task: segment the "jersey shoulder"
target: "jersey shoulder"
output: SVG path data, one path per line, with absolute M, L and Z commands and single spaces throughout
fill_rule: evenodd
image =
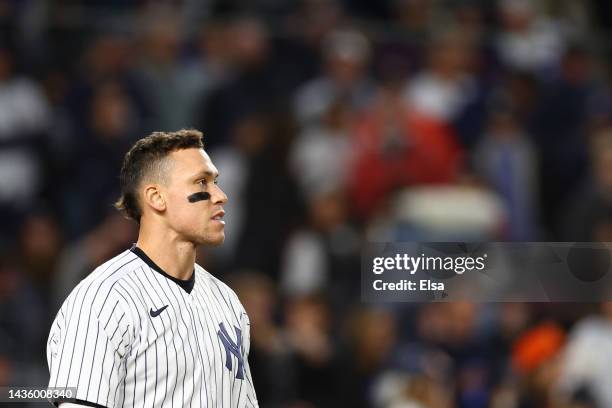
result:
M 201 266 L 195 263 L 196 279 L 200 279 L 203 281 L 213 289 L 218 290 L 221 294 L 221 295 L 230 300 L 232 304 L 239 305 L 240 309 L 244 309 L 237 295 L 234 290 L 221 280 L 217 278 Z
M 119 282 L 125 279 L 128 275 L 132 274 L 137 270 L 142 267 L 142 263 L 139 258 L 135 253 L 128 249 L 105 262 L 96 268 L 79 283 L 74 289 L 69 296 L 75 296 L 83 286 L 89 288 L 87 296 L 100 296 Z M 92 288 L 98 289 L 92 292 Z
M 137 256 L 131 250 L 126 250 L 98 267 L 77 285 L 67 297 L 56 316 L 51 329 L 49 339 L 50 344 L 71 336 L 75 336 L 80 327 L 90 327 L 98 322 L 109 337 L 120 354 L 124 353 L 127 346 L 135 337 L 135 329 L 138 316 L 137 308 L 124 289 L 119 290 L 119 283 L 142 266 Z M 122 335 L 113 337 L 111 335 L 118 331 Z
M 113 312 L 128 311 L 125 309 L 131 309 L 131 304 L 130 300 L 117 291 L 118 283 L 123 281 L 137 270 L 142 267 L 142 263 L 137 255 L 128 249 L 105 262 L 96 268 L 87 276 L 73 289 L 64 302 L 60 310 L 66 315 L 73 313 L 75 310 L 90 309 L 99 313 L 104 309 L 107 304 L 118 304 Z

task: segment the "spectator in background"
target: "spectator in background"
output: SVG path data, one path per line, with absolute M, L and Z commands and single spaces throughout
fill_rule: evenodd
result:
M 413 185 L 454 183 L 461 170 L 462 160 L 462 150 L 452 128 L 444 122 L 406 109 L 400 86 L 396 83 L 390 83 L 379 89 L 373 103 L 356 118 L 354 134 L 354 162 L 351 167 L 350 182 L 351 201 L 355 212 L 361 219 L 367 219 L 386 202 L 386 197 L 397 189 Z
M 53 304 L 52 293 L 48 290 L 57 277 L 60 256 L 63 243 L 62 235 L 53 213 L 42 209 L 36 209 L 26 216 L 16 237 L 12 257 L 4 253 L 0 253 L 0 386 L 18 384 L 35 386 L 45 381 L 48 375 L 45 369 L 44 355 L 35 351 L 44 349 L 46 344 L 45 335 L 46 328 L 53 317 L 50 312 Z
M 232 78 L 231 54 L 233 49 L 225 43 L 229 30 L 228 25 L 225 21 L 212 19 L 203 22 L 196 37 L 196 55 L 181 66 L 175 79 L 179 81 L 174 90 L 182 93 L 179 100 L 182 112 L 173 120 L 177 125 L 172 128 L 195 126 L 200 120 L 197 115 L 198 110 L 204 109 L 204 104 L 212 91 Z M 178 111 L 175 106 L 174 110 Z
M 80 60 L 75 66 L 76 76 L 69 80 L 65 97 L 56 102 L 66 108 L 71 116 L 72 122 L 68 128 L 69 136 L 77 142 L 81 133 L 87 130 L 92 96 L 101 83 L 112 81 L 118 82 L 127 94 L 135 109 L 134 113 L 139 124 L 146 130 L 153 125 L 153 117 L 156 113 L 151 99 L 143 90 L 141 84 L 141 78 L 136 74 L 135 69 L 139 48 L 135 47 L 132 38 L 114 33 L 102 33 L 91 41 L 90 45 L 86 47 Z
M 0 223 L 3 227 L 0 239 L 8 239 L 15 233 L 27 210 L 41 198 L 41 193 L 49 181 L 45 177 L 51 152 L 48 126 L 50 122 L 48 101 L 37 84 L 29 77 L 20 75 L 16 70 L 16 57 L 12 48 L 7 44 L 0 44 L 0 175 Z
M 234 268 L 259 270 L 274 278 L 279 277 L 280 257 L 270 257 L 269 253 L 281 254 L 288 235 L 303 212 L 295 181 L 289 172 L 287 160 L 288 143 L 293 135 L 293 130 L 284 113 L 278 112 L 259 111 L 243 116 L 233 131 L 233 143 L 244 159 L 246 168 L 243 188 L 240 198 L 244 204 L 241 213 L 243 222 L 235 248 L 237 256 L 233 259 Z
M 509 304 L 500 305 L 500 309 L 485 308 L 475 302 L 457 302 L 422 305 L 415 314 L 415 333 L 405 341 L 412 341 L 416 338 L 421 346 L 412 351 L 412 360 L 423 361 L 423 371 L 439 381 L 448 382 L 447 387 L 454 387 L 455 407 L 489 407 L 492 387 L 498 382 L 508 363 L 506 353 L 501 350 L 507 350 L 515 335 L 524 328 L 525 308 L 511 308 Z M 423 359 L 428 358 L 436 362 L 435 366 Z M 494 319 L 489 321 L 486 316 L 489 312 Z M 402 359 L 408 360 L 409 354 Z
M 337 394 L 342 396 L 343 405 L 357 408 L 370 407 L 374 400 L 374 387 L 376 378 L 388 368 L 393 359 L 392 354 L 397 341 L 398 330 L 396 317 L 389 311 L 378 308 L 361 308 L 353 313 L 348 319 L 347 342 L 346 347 L 342 349 L 340 358 L 344 373 L 341 377 L 341 384 Z
M 384 81 L 393 80 L 405 80 L 416 72 L 421 70 L 424 64 L 423 57 L 427 37 L 437 12 L 433 2 L 429 0 L 400 0 L 391 2 L 388 7 L 391 7 L 389 18 L 393 24 L 389 24 L 389 31 L 385 35 L 377 36 L 372 42 L 372 64 L 373 72 Z
M 403 384 L 401 384 L 399 390 L 402 392 L 389 401 L 386 401 L 385 408 L 449 408 L 453 407 L 452 392 L 448 390 L 448 386 L 433 378 L 421 374 L 412 376 Z
M 491 110 L 486 133 L 475 150 L 473 160 L 477 172 L 500 196 L 506 205 L 508 218 L 506 236 L 508 240 L 527 241 L 533 241 L 536 237 L 537 226 L 536 221 L 538 213 L 538 166 L 535 148 L 529 136 L 525 134 L 517 120 L 510 102 L 499 101 L 495 102 Z
M 429 0 L 399 0 L 392 3 L 393 11 L 391 14 L 400 26 L 403 31 L 415 36 L 421 40 L 424 40 L 434 28 L 434 24 L 440 21 L 440 8 L 436 7 L 435 1 Z
M 580 182 L 588 175 L 588 135 L 592 117 L 591 102 L 596 92 L 597 84 L 595 80 L 593 62 L 590 53 L 582 47 L 571 47 L 563 56 L 560 67 L 560 76 L 545 87 L 540 98 L 532 133 L 536 142 L 540 159 L 540 169 L 543 212 L 546 216 L 543 220 L 548 228 L 557 235 L 561 234 L 557 221 L 562 203 L 567 202 L 569 192 L 577 188 Z
M 207 100 L 210 93 L 232 75 L 231 60 L 235 47 L 227 44 L 226 39 L 230 34 L 226 23 L 213 20 L 205 21 L 196 37 L 196 55 L 190 58 L 184 56 L 184 39 L 186 35 L 185 28 L 175 11 L 163 7 L 153 9 L 143 16 L 145 31 L 141 39 L 142 49 L 136 74 L 143 94 L 147 95 L 155 112 L 152 128 L 169 130 L 196 126 L 200 121 L 197 112 L 203 108 L 202 102 Z
M 70 177 L 67 181 L 65 201 L 68 232 L 71 236 L 83 234 L 98 224 L 99 220 L 105 217 L 118 193 L 116 179 L 107 175 L 116 174 L 120 168 L 123 155 L 133 141 L 134 135 L 140 134 L 138 116 L 134 105 L 122 83 L 113 79 L 95 84 L 87 116 L 88 120 L 83 134 L 75 141 L 74 158 L 69 169 Z
M 68 242 L 77 239 L 94 227 L 105 217 L 116 195 L 116 183 L 108 176 L 117 174 L 125 148 L 135 136 L 150 127 L 153 110 L 150 102 L 139 84 L 140 79 L 135 73 L 133 63 L 138 59 L 131 56 L 138 51 L 133 47 L 131 38 L 112 33 L 103 33 L 93 39 L 89 47 L 84 50 L 81 58 L 75 66 L 75 77 L 67 82 L 65 91 L 56 96 L 56 113 L 61 113 L 62 121 L 55 130 L 63 135 L 63 162 L 58 176 L 53 185 L 62 212 L 61 219 Z M 62 77 L 56 77 L 60 83 Z
M 348 175 L 352 160 L 353 130 L 351 126 L 353 119 L 350 106 L 345 100 L 339 99 L 329 105 L 320 122 L 311 126 L 304 128 L 293 143 L 291 148 L 290 159 L 291 170 L 300 186 L 302 194 L 306 199 L 311 196 L 322 192 L 347 189 L 348 181 Z
M 612 363 L 610 359 L 612 355 L 612 305 L 609 301 L 600 305 L 600 314 L 587 317 L 578 322 L 568 336 L 567 344 L 561 356 L 560 378 L 557 383 L 558 389 L 567 400 L 586 399 L 593 401 L 592 407 L 607 407 L 612 405 L 612 390 L 609 385 L 609 373 Z
M 297 6 L 283 21 L 283 32 L 288 34 L 288 37 L 282 36 L 277 36 L 274 43 L 278 56 L 278 61 L 291 61 L 291 64 L 285 64 L 283 71 L 290 81 L 290 85 L 287 89 L 291 92 L 319 74 L 321 62 L 321 52 L 322 44 L 331 32 L 341 25 L 345 18 L 341 3 L 335 0 L 304 0 L 297 2 Z
M 296 231 L 288 238 L 282 257 L 280 282 L 282 293 L 288 296 L 301 296 L 324 292 L 329 298 L 334 312 L 342 314 L 346 312 L 346 306 L 358 293 L 358 280 L 355 275 L 359 268 L 360 237 L 358 232 L 350 222 L 349 215 L 349 204 L 342 189 L 341 190 L 320 191 L 308 197 L 308 223 Z
M 343 406 L 344 397 L 342 394 L 329 390 L 338 390 L 344 370 L 337 357 L 336 345 L 332 339 L 332 318 L 327 303 L 323 297 L 315 295 L 308 296 L 298 296 L 290 298 L 286 307 L 286 322 L 285 335 L 291 351 L 291 357 L 294 373 L 296 391 L 295 400 L 303 402 L 319 408 Z
M 447 29 L 434 35 L 428 46 L 427 65 L 420 73 L 409 79 L 403 92 L 406 105 L 412 112 L 430 119 L 449 124 L 458 118 L 466 107 L 476 99 L 478 90 L 476 80 L 469 73 L 473 50 L 468 37 L 456 31 Z
M 43 210 L 38 210 L 29 214 L 25 219 L 19 232 L 19 266 L 25 278 L 40 295 L 40 299 L 47 311 L 54 309 L 52 294 L 49 290 L 57 278 L 62 250 L 64 242 L 61 229 L 53 213 Z M 49 314 L 45 318 L 50 320 L 54 317 Z
M 35 353 L 32 351 L 45 349 L 45 328 L 49 322 L 48 310 L 41 295 L 32 279 L 20 266 L 16 260 L 12 260 L 4 253 L 0 258 L 0 385 L 4 386 L 18 384 L 35 386 L 37 380 L 44 381 L 46 374 L 44 368 L 44 357 L 42 353 Z
M 342 98 L 329 105 L 321 121 L 304 129 L 292 146 L 290 157 L 290 165 L 292 173 L 300 188 L 301 198 L 306 204 L 308 216 L 303 225 L 291 234 L 284 249 L 281 270 L 281 282 L 283 293 L 290 295 L 302 295 L 323 292 L 328 293 L 334 307 L 342 307 L 355 292 L 354 272 L 358 267 L 356 260 L 360 245 L 358 232 L 351 223 L 351 207 L 346 197 L 348 188 L 353 149 L 352 116 L 350 104 Z
M 499 58 L 504 66 L 514 70 L 531 72 L 543 78 L 554 71 L 565 49 L 565 39 L 559 25 L 554 21 L 545 17 L 542 13 L 542 2 L 527 0 L 498 0 L 498 11 L 500 26 L 496 41 Z
M 196 114 L 197 125 L 205 132 L 207 146 L 211 148 L 231 143 L 232 133 L 242 119 L 258 111 L 264 111 L 281 106 L 282 84 L 277 78 L 278 65 L 273 63 L 273 56 L 267 27 L 260 19 L 253 17 L 240 17 L 230 22 L 226 32 L 226 36 L 224 46 L 229 48 L 233 75 L 209 94 L 204 96 L 199 109 Z
M 601 241 L 605 242 L 612 238 L 612 128 L 607 127 L 598 131 L 592 136 L 590 143 L 591 170 L 589 178 L 570 195 L 564 211 L 561 215 L 564 227 L 562 238 L 568 241 Z
M 457 29 L 461 32 L 465 32 L 468 37 L 475 42 L 482 41 L 486 35 L 486 25 L 487 9 L 483 7 L 479 2 L 476 1 L 458 2 L 452 12 L 453 18 L 457 25 Z
M 357 30 L 333 30 L 324 41 L 322 46 L 323 60 L 323 71 L 320 76 L 305 83 L 297 91 L 293 100 L 294 114 L 300 126 L 318 125 L 334 101 L 344 99 L 352 110 L 359 111 L 370 102 L 375 90 L 374 84 L 369 76 L 368 70 L 370 54 L 370 45 L 366 37 Z
M 418 115 L 453 127 L 459 141 L 465 148 L 472 148 L 482 130 L 484 114 L 483 104 L 486 90 L 481 83 L 484 73 L 476 72 L 478 60 L 477 48 L 480 44 L 476 35 L 470 31 L 460 31 L 460 26 L 435 30 L 426 46 L 424 59 L 425 65 L 416 75 L 408 78 L 403 93 L 405 103 L 409 110 Z
M 144 33 L 141 39 L 140 58 L 135 74 L 139 77 L 142 92 L 152 104 L 155 113 L 153 117 L 153 128 L 163 130 L 172 130 L 193 125 L 191 115 L 190 103 L 192 104 L 203 84 L 196 82 L 192 83 L 188 80 L 194 79 L 183 74 L 179 58 L 180 48 L 182 37 L 181 27 L 178 18 L 171 9 L 160 8 L 144 14 L 143 19 Z
M 512 366 L 521 375 L 522 399 L 519 406 L 526 408 L 552 408 L 563 407 L 564 399 L 556 392 L 555 387 L 559 379 L 561 355 L 566 335 L 563 329 L 553 322 L 543 322 L 523 333 L 515 342 L 512 353 Z
M 532 134 L 532 139 L 536 139 L 534 134 L 537 121 L 537 117 L 541 95 L 540 85 L 534 76 L 528 73 L 515 71 L 509 71 L 502 77 L 498 87 L 494 89 L 488 100 L 495 100 L 497 90 L 502 88 L 502 93 L 510 105 L 516 120 L 528 133 Z

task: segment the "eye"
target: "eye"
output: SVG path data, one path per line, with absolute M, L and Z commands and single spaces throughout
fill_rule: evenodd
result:
M 198 180 L 197 183 L 198 184 L 204 187 L 206 187 L 206 184 L 210 181 L 206 179 L 200 179 L 202 180 Z M 211 181 L 216 185 L 218 185 L 218 179 L 215 179 Z

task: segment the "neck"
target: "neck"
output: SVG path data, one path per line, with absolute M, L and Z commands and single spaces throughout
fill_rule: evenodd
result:
M 161 230 L 145 223 L 141 223 L 138 240 L 136 245 L 141 249 L 161 268 L 169 275 L 180 280 L 187 280 L 191 278 L 194 268 L 196 252 L 196 248 L 195 244 L 181 240 L 174 231 Z

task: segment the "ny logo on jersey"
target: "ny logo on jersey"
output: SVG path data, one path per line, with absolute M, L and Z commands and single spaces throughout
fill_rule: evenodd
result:
M 226 363 L 225 365 L 227 369 L 232 370 L 232 354 L 238 359 L 238 364 L 236 378 L 242 380 L 244 377 L 244 360 L 241 352 L 242 346 L 242 333 L 240 329 L 234 326 L 237 338 L 237 342 L 233 341 L 226 330 L 224 324 L 220 323 L 219 325 L 220 329 L 217 333 L 225 349 L 226 355 Z

